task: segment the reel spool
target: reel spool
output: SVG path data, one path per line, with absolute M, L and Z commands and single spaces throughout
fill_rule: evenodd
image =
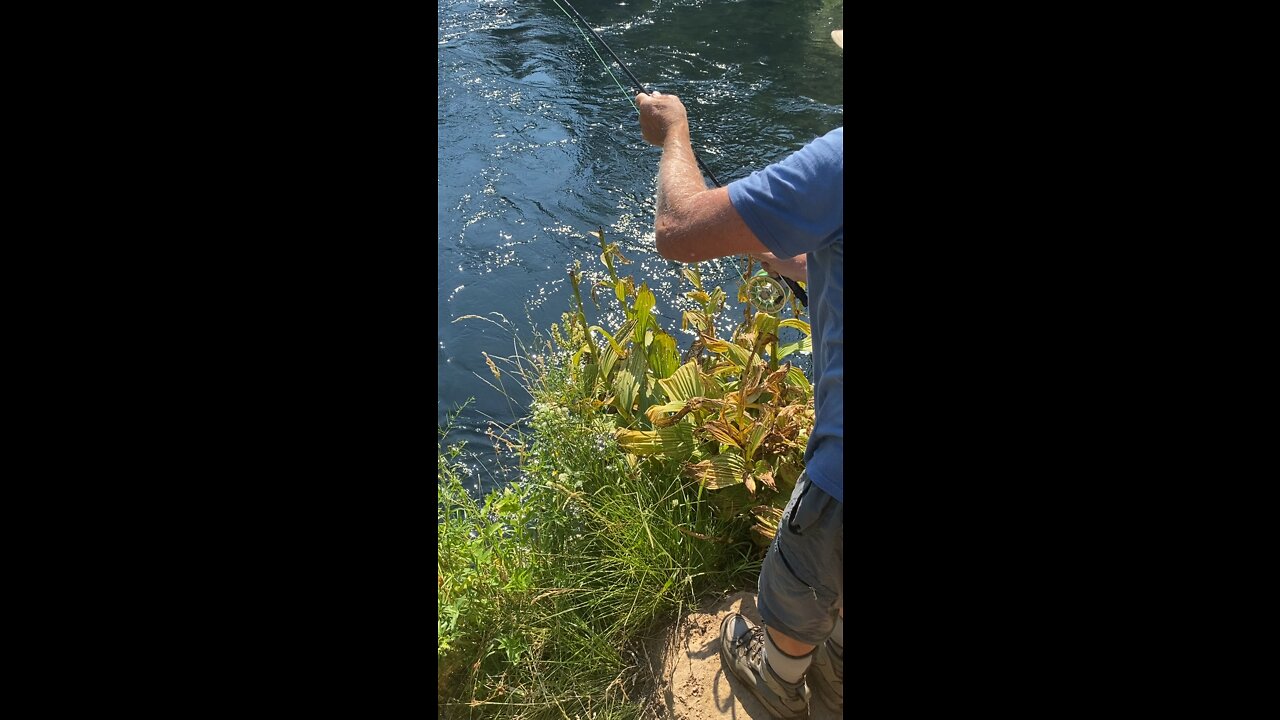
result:
M 759 311 L 774 313 L 779 311 L 786 305 L 790 293 L 780 281 L 772 277 L 765 270 L 760 270 L 749 279 L 746 284 L 746 293 L 749 303 Z

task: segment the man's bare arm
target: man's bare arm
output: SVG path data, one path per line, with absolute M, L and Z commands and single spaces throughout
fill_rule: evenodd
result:
M 706 188 L 691 145 L 686 111 L 677 96 L 655 93 L 637 95 L 636 102 L 640 109 L 642 134 L 649 143 L 664 148 L 659 167 L 656 221 L 656 244 L 659 254 L 666 258 L 683 262 L 694 262 L 732 255 L 769 252 L 750 230 L 732 204 L 726 188 Z

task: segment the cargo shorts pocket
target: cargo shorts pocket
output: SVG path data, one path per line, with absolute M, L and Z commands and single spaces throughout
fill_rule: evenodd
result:
M 806 473 L 802 473 L 797 485 L 798 492 L 792 500 L 787 509 L 785 523 L 789 532 L 797 536 L 803 537 L 808 529 L 819 527 L 824 514 L 831 506 L 831 502 L 823 502 L 829 498 L 822 492 L 811 494 L 813 486 Z

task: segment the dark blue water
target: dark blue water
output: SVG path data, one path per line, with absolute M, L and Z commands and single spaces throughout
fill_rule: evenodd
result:
M 661 259 L 653 249 L 653 199 L 660 151 L 641 140 L 629 80 L 593 38 L 589 41 L 552 0 L 440 0 L 438 42 L 438 425 L 471 400 L 454 421 L 449 440 L 466 442 L 472 485 L 484 490 L 504 480 L 502 466 L 484 433 L 489 423 L 512 424 L 526 412 L 528 399 L 508 373 L 502 383 L 510 398 L 485 383 L 496 383 L 481 352 L 496 358 L 513 356 L 516 342 L 532 343 L 532 328 L 546 329 L 570 308 L 567 269 L 577 259 L 591 274 L 602 275 L 595 238 L 587 234 L 600 226 L 634 263 L 621 269 L 654 289 L 665 327 L 680 339 L 681 265 Z M 774 161 L 843 123 L 843 52 L 830 40 L 830 31 L 843 26 L 843 3 L 823 0 L 700 0 L 629 2 L 576 0 L 573 4 L 641 82 L 654 89 L 679 95 L 688 109 L 694 150 L 724 185 Z M 740 261 L 725 259 L 700 264 L 704 282 L 736 294 Z M 468 314 L 488 316 L 505 327 L 474 319 L 456 320 Z M 621 90 L 592 50 L 608 61 Z M 607 327 L 617 320 L 601 313 Z

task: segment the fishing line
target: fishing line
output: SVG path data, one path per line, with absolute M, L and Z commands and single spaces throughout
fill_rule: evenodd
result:
M 551 0 L 554 4 L 566 14 L 579 30 L 585 41 L 587 39 L 581 28 L 585 27 L 603 48 L 609 53 L 639 92 L 643 94 L 650 94 L 649 90 L 644 87 L 618 56 L 598 34 L 568 0 Z M 778 274 L 777 278 L 784 281 L 795 297 L 807 308 L 807 293 L 792 279 Z M 711 180 L 716 187 L 724 187 L 691 147 L 697 165 Z M 626 92 L 607 64 L 588 40 L 588 45 L 604 67 L 606 71 L 622 91 Z M 639 114 L 639 110 L 632 97 L 628 94 L 628 99 Z M 756 278 L 744 278 L 749 287 Z
M 636 106 L 633 98 L 620 83 L 614 75 L 608 65 L 608 63 L 603 60 L 599 53 L 587 38 L 586 34 L 582 31 L 582 27 L 575 21 L 575 25 L 579 30 L 588 46 L 600 61 L 602 65 L 613 80 L 620 90 L 637 111 L 639 113 L 638 107 Z M 590 26 L 583 20 L 582 25 L 585 26 L 600 43 L 617 60 L 617 56 L 613 54 L 612 50 L 604 43 Z M 626 73 L 630 76 L 629 70 L 618 60 L 619 64 Z M 551 0 L 564 12 L 565 10 L 560 4 L 558 0 Z M 638 83 L 632 75 L 631 80 Z M 648 92 L 642 88 L 641 88 L 641 92 Z M 577 14 L 576 8 L 572 11 Z M 571 21 L 574 18 L 570 17 Z

